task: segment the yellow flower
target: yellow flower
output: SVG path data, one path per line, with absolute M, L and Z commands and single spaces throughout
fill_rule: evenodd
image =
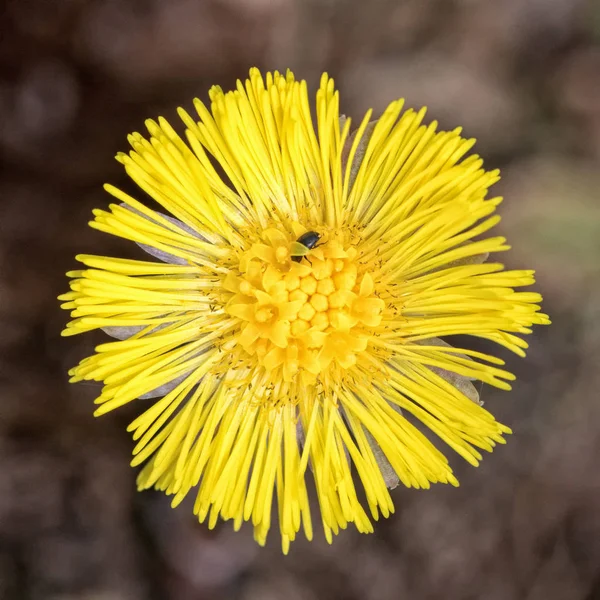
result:
M 351 121 L 339 115 L 339 96 L 326 74 L 316 95 L 316 130 L 311 115 L 305 81 L 297 82 L 291 73 L 262 75 L 252 68 L 249 79 L 227 94 L 213 86 L 210 109 L 195 99 L 198 121 L 180 108 L 187 144 L 163 118 L 145 122 L 151 138 L 135 133 L 128 138 L 133 151 L 117 156 L 131 178 L 173 217 L 153 210 L 111 185 L 105 187 L 120 203 L 94 212 L 93 228 L 134 241 L 161 262 L 79 255 L 84 270 L 70 272 L 72 290 L 61 297 L 73 317 L 63 334 L 72 335 L 100 328 L 118 340 L 103 344 L 71 371 L 71 381 L 103 381 L 96 416 L 138 399 L 159 398 L 132 422 L 134 466 L 146 463 L 137 478 L 140 490 L 154 486 L 173 496 L 174 507 L 196 486 L 195 514 L 213 528 L 218 518 L 232 520 L 235 528 L 251 520 L 258 543 L 265 544 L 275 502 L 284 553 L 302 526 L 309 540 L 313 534 L 306 479 L 314 478 L 326 540 L 352 522 L 362 532 L 372 532 L 372 520 L 394 511 L 389 489 L 399 484 L 424 489 L 437 482 L 459 485 L 444 455 L 413 425 L 416 418 L 473 466 L 511 431 L 480 406 L 473 379 L 508 390 L 514 376 L 501 368 L 503 361 L 488 354 L 451 346 L 439 337 L 468 334 L 498 343 L 522 356 L 527 345 L 518 334 L 530 333 L 530 325 L 550 323 L 539 310 L 540 294 L 513 290 L 533 283 L 533 271 L 506 271 L 500 263 L 483 264 L 488 254 L 509 249 L 503 237 L 483 237 L 500 219 L 493 214 L 501 198 L 487 198 L 488 188 L 500 178 L 497 171 L 486 172 L 459 130 L 436 133 L 436 123 L 422 125 L 424 111 L 403 110 L 403 101 L 393 101 L 376 123 L 369 112 L 351 135 Z

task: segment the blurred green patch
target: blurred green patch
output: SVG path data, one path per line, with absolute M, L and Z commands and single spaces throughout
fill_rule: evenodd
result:
M 527 239 L 536 246 L 537 250 L 545 253 L 550 256 L 559 255 L 579 262 L 579 266 L 586 269 L 598 266 L 600 255 L 600 218 L 591 215 L 587 212 L 582 211 L 578 214 L 558 214 L 550 212 L 523 223 L 522 234 L 527 244 Z

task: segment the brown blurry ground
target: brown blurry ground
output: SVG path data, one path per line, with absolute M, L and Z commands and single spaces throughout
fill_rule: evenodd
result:
M 593 600 L 600 597 L 600 260 L 600 4 L 567 0 L 4 0 L 0 2 L 0 409 L 0 598 L 13 600 L 312 599 Z M 160 494 L 134 492 L 134 472 L 128 466 L 131 443 L 123 428 L 133 414 L 125 410 L 95 421 L 90 414 L 97 387 L 67 385 L 65 371 L 102 339 L 101 334 L 65 339 L 58 335 L 67 318 L 54 298 L 66 289 L 65 271 L 74 268 L 73 256 L 80 252 L 136 256 L 133 245 L 95 233 L 86 226 L 93 207 L 109 203 L 100 186 L 106 181 L 128 186 L 113 154 L 126 148 L 126 133 L 141 128 L 145 117 L 174 117 L 176 104 L 190 105 L 195 94 L 205 99 L 209 84 L 218 83 L 229 89 L 253 65 L 270 69 L 290 67 L 314 86 L 323 69 L 334 75 L 342 92 L 342 111 L 357 116 L 403 95 L 411 106 L 427 105 L 444 128 L 462 125 L 490 166 L 502 168 L 503 226 L 514 248 L 505 258 L 508 265 L 536 269 L 553 326 L 535 330 L 527 360 L 508 359 L 519 378 L 511 394 L 483 388 L 485 404 L 516 433 L 476 470 L 451 458 L 463 485 L 457 490 L 440 486 L 429 491 L 395 490 L 396 514 L 367 537 L 347 530 L 329 547 L 318 533 L 316 542 L 297 541 L 287 559 L 281 555 L 275 531 L 265 550 L 255 547 L 248 528 L 235 535 L 227 524 L 210 533 L 193 521 L 189 505 L 173 512 Z

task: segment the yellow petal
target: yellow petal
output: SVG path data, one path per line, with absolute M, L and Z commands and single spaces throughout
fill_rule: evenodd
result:
M 304 333 L 301 337 L 302 342 L 306 345 L 307 348 L 315 348 L 323 346 L 324 343 L 327 338 L 327 334 L 314 328 L 310 328 L 306 333 Z
M 368 342 L 368 337 L 363 335 L 349 335 L 345 338 L 347 339 L 348 346 L 352 351 L 357 353 L 363 351 L 367 348 Z
M 272 293 L 271 289 L 278 283 L 281 282 L 282 275 L 273 265 L 269 264 L 262 278 L 263 287 L 267 293 Z M 284 287 L 285 290 L 285 284 Z
M 320 371 L 320 366 L 319 362 L 317 358 L 317 352 L 313 350 L 302 350 L 299 354 L 299 362 L 303 369 L 316 376 Z
M 275 228 L 267 228 L 263 233 L 263 239 L 267 239 L 273 247 L 285 245 L 289 243 L 288 237 L 280 230 Z
M 298 313 L 304 304 L 305 303 L 299 300 L 297 301 L 287 302 L 278 305 L 279 311 L 279 315 L 280 319 L 285 320 L 292 320 L 296 318 Z
M 277 346 L 281 348 L 285 348 L 288 342 L 287 341 L 290 334 L 289 328 L 289 324 L 282 321 L 277 321 L 269 330 L 268 338 Z
M 330 311 L 329 317 L 331 325 L 338 331 L 347 332 L 358 323 L 359 319 L 354 316 L 352 316 L 345 312 L 340 310 Z
M 310 266 L 304 262 L 298 263 L 293 261 L 290 272 L 297 276 L 301 278 L 307 276 L 311 274 L 312 270 L 311 266 Z
M 223 280 L 222 283 L 224 289 L 235 293 L 239 293 L 239 284 L 240 280 L 238 276 L 233 272 L 231 270 Z
M 317 246 L 311 250 L 311 256 L 313 256 L 323 261 L 325 260 L 325 256 L 322 247 Z
M 352 306 L 353 312 L 360 314 L 368 313 L 372 313 L 376 314 L 382 311 L 385 307 L 385 302 L 378 298 L 369 297 L 371 298 L 360 298 L 355 301 Z
M 357 361 L 356 355 L 352 352 L 348 352 L 343 354 L 338 354 L 336 357 L 337 362 L 339 363 L 342 368 L 347 369 L 355 365 Z
M 254 320 L 256 304 L 235 304 L 227 307 L 227 312 L 231 315 L 239 318 L 245 321 L 252 321 Z
M 359 295 L 364 298 L 369 296 L 373 293 L 374 289 L 374 283 L 372 278 L 369 273 L 365 273 L 362 279 L 360 287 Z
M 265 244 L 253 244 L 251 249 L 254 256 L 266 262 L 271 263 L 275 261 L 275 253 L 272 247 Z
M 267 293 L 261 290 L 255 290 L 255 295 L 259 306 L 269 305 L 273 304 L 273 301 L 271 296 Z
M 260 334 L 260 330 L 256 326 L 254 323 L 250 322 L 244 328 L 238 338 L 238 343 L 243 347 L 249 346 L 257 340 Z
M 381 314 L 375 313 L 371 313 L 365 312 L 367 313 L 361 313 L 357 321 L 359 321 L 365 325 L 369 327 L 376 327 L 380 325 L 383 318 Z
M 263 358 L 263 363 L 266 369 L 269 371 L 273 370 L 282 364 L 283 364 L 285 357 L 285 352 L 282 348 L 275 347 L 270 350 Z
M 339 243 L 331 242 L 323 251 L 324 256 L 328 258 L 335 259 L 340 259 L 347 258 L 348 254 Z

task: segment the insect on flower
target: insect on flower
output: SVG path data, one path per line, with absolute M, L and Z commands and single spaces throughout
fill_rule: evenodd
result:
M 321 236 L 317 232 L 309 231 L 300 236 L 293 245 L 292 251 L 290 252 L 292 261 L 300 262 L 305 254 L 316 246 Z
M 60 296 L 72 317 L 63 334 L 74 335 L 101 328 L 112 338 L 70 371 L 71 381 L 101 381 L 96 416 L 134 402 L 141 414 L 128 426 L 135 443 L 132 466 L 144 465 L 137 478 L 139 490 L 155 487 L 172 496 L 174 507 L 194 490 L 196 516 L 213 528 L 218 519 L 232 520 L 234 529 L 251 520 L 257 542 L 265 544 L 275 505 L 284 553 L 302 527 L 309 540 L 314 535 L 307 480 L 313 478 L 326 540 L 352 523 L 362 532 L 372 532 L 373 521 L 394 511 L 390 490 L 400 484 L 427 489 L 432 482 L 459 485 L 443 452 L 414 425 L 416 419 L 473 466 L 511 431 L 481 406 L 474 380 L 508 390 L 514 377 L 495 355 L 450 345 L 455 334 L 469 335 L 499 344 L 523 357 L 532 325 L 550 323 L 539 308 L 540 294 L 514 290 L 534 283 L 533 270 L 508 270 L 488 257 L 509 249 L 503 237 L 486 235 L 500 220 L 493 214 L 502 199 L 488 196 L 488 190 L 499 178 L 498 170 L 486 171 L 480 158 L 470 152 L 475 141 L 460 137 L 461 129 L 438 133 L 436 123 L 423 124 L 425 111 L 404 110 L 402 100 L 393 101 L 376 122 L 369 111 L 357 126 L 339 113 L 339 97 L 332 80 L 324 74 L 316 98 L 315 128 L 306 85 L 290 72 L 261 74 L 252 68 L 249 79 L 227 93 L 215 86 L 210 91 L 210 108 L 195 99 L 195 117 L 179 109 L 186 130 L 182 138 L 164 118 L 146 121 L 149 139 L 136 132 L 128 137 L 132 150 L 116 156 L 130 177 L 167 212 L 157 212 L 110 184 L 104 187 L 118 202 L 94 211 L 93 228 L 134 241 L 156 261 L 77 255 L 82 268 L 69 272 L 71 290 Z M 216 172 L 215 162 L 224 170 L 228 183 Z

